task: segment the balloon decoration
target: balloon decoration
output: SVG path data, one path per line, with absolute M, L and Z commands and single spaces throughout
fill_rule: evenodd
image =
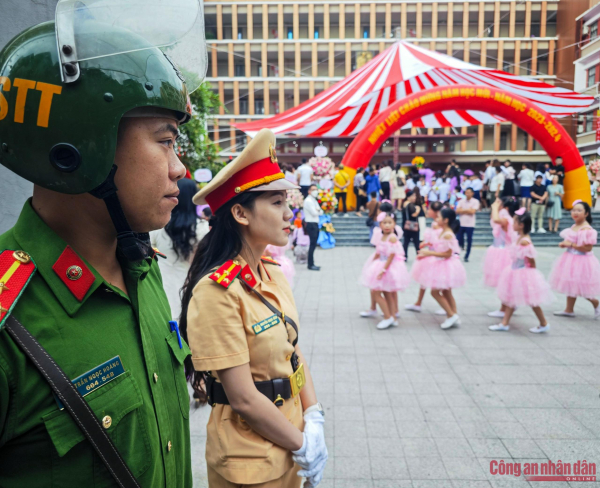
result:
M 452 87 L 437 87 L 415 93 L 401 100 L 397 100 L 362 129 L 348 148 L 342 162 L 346 168 L 355 169 L 361 166 L 366 166 L 383 142 L 395 132 L 413 120 L 430 114 L 443 112 L 447 110 L 476 110 L 496 115 L 519 126 L 539 142 L 554 163 L 558 157 L 562 157 L 565 170 L 564 187 L 565 191 L 564 202 L 565 208 L 571 208 L 573 201 L 580 199 L 591 204 L 591 190 L 587 172 L 584 163 L 574 142 L 562 126 L 546 112 L 534 103 L 518 95 L 486 86 L 457 85 Z

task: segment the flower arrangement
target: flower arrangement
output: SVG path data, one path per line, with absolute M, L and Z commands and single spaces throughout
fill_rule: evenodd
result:
M 589 170 L 592 174 L 597 176 L 600 171 L 600 159 L 596 159 L 589 162 Z
M 324 232 L 333 233 L 335 232 L 335 228 L 334 228 L 332 223 L 324 223 L 321 229 L 320 230 Z
M 425 162 L 424 158 L 420 156 L 416 156 L 411 162 L 411 164 L 415 166 L 419 169 L 421 169 L 423 166 Z
M 293 210 L 301 209 L 303 206 L 304 198 L 300 190 L 296 189 L 287 190 L 287 203 L 289 207 Z
M 324 178 L 322 177 L 329 176 L 332 180 L 333 178 L 335 166 L 332 160 L 328 157 L 311 157 L 308 161 L 309 166 L 313 169 L 314 175 L 319 178 Z
M 317 200 L 322 209 L 325 214 L 333 214 L 338 204 L 338 200 L 335 196 L 332 190 L 318 189 L 319 194 Z

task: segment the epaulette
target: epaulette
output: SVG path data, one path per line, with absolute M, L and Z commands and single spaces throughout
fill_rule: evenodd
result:
M 2 327 L 35 273 L 37 268 L 35 263 L 29 255 L 23 251 L 4 250 L 0 255 L 0 328 Z
M 266 263 L 273 264 L 279 266 L 280 266 L 280 263 L 279 263 L 272 258 L 268 256 L 261 256 L 261 261 Z
M 208 277 L 225 288 L 228 288 L 232 284 L 234 280 L 241 272 L 242 268 L 239 262 L 235 260 L 228 260 L 219 268 L 213 273 Z

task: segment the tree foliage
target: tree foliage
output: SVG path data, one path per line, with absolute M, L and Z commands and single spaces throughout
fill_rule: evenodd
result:
M 207 119 L 217 113 L 221 104 L 218 95 L 213 92 L 208 82 L 204 82 L 201 86 L 190 95 L 193 111 L 193 115 L 190 121 L 180 127 L 180 136 L 177 142 L 176 150 L 180 159 L 189 169 L 191 173 L 200 168 L 209 168 L 214 175 L 223 167 L 223 163 L 219 160 L 218 154 L 221 149 L 218 144 L 214 144 L 209 137 L 207 126 Z

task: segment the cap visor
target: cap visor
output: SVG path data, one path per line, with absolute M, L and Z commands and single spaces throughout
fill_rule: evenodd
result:
M 246 191 L 274 191 L 285 190 L 298 189 L 301 187 L 296 184 L 284 178 L 277 180 L 273 181 L 267 184 L 255 187 Z

